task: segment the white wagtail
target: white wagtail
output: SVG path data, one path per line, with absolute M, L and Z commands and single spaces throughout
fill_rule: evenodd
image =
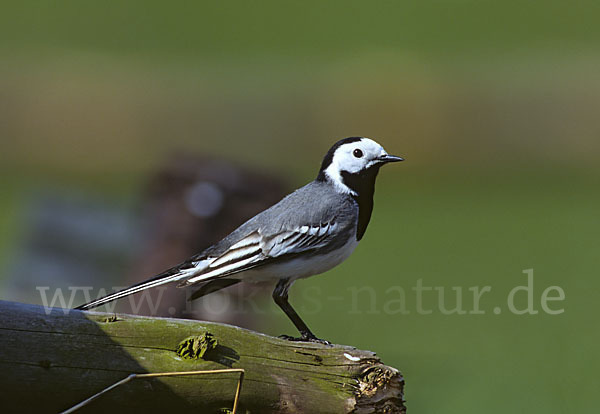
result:
M 404 161 L 401 157 L 390 155 L 376 141 L 361 137 L 349 137 L 336 142 L 326 154 L 316 179 L 285 197 L 281 201 L 250 219 L 222 240 L 184 262 L 150 279 L 80 306 L 75 309 L 86 310 L 135 293 L 170 282 L 178 282 L 177 287 L 200 286 L 191 299 L 199 297 L 242 281 L 255 282 L 277 282 L 272 296 L 276 303 L 292 321 L 301 334 L 300 338 L 287 338 L 298 340 L 323 342 L 314 335 L 288 302 L 288 290 L 295 280 L 322 273 L 336 266 L 349 257 L 364 235 L 372 213 L 375 181 L 380 167 L 386 163 Z

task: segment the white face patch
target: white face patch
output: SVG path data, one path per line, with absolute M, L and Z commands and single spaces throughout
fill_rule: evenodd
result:
M 325 173 L 331 180 L 337 189 L 341 192 L 356 195 L 356 193 L 344 184 L 341 174 L 342 170 L 351 173 L 357 173 L 370 167 L 378 162 L 378 158 L 388 154 L 383 147 L 376 142 L 368 138 L 362 138 L 360 141 L 343 144 L 335 150 L 331 164 L 325 169 Z

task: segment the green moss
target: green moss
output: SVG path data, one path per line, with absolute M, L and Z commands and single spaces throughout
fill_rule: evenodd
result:
M 180 356 L 187 359 L 197 359 L 204 358 L 205 355 L 216 348 L 218 343 L 217 339 L 209 332 L 206 332 L 201 335 L 189 337 L 179 343 L 175 352 Z

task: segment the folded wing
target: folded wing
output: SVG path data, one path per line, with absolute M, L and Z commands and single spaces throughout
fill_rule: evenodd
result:
M 187 286 L 208 281 L 252 269 L 286 257 L 325 247 L 330 243 L 338 224 L 332 221 L 331 222 L 299 226 L 292 229 L 283 229 L 273 234 L 262 234 L 260 229 L 249 234 L 229 247 L 226 251 L 215 257 L 204 257 L 190 268 L 185 271 L 191 275 L 179 283 L 179 287 Z

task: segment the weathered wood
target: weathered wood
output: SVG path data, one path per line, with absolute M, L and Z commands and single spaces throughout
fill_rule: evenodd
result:
M 383 365 L 374 353 L 346 346 L 291 342 L 228 325 L 177 319 L 155 318 L 58 309 L 47 310 L 40 306 L 0 301 L 0 390 L 3 412 L 39 410 L 45 412 L 55 412 L 66 409 L 132 373 L 146 373 L 234 368 L 244 368 L 246 373 L 241 394 L 239 412 L 316 413 L 366 413 L 371 412 L 404 413 L 403 394 L 403 378 L 397 369 Z M 210 376 L 140 379 L 117 388 L 84 407 L 80 412 L 118 412 L 129 410 L 152 412 L 215 412 L 232 406 L 238 375 L 216 374 Z M 189 339 L 206 339 L 208 332 L 218 342 L 201 357 L 187 358 L 194 344 Z

